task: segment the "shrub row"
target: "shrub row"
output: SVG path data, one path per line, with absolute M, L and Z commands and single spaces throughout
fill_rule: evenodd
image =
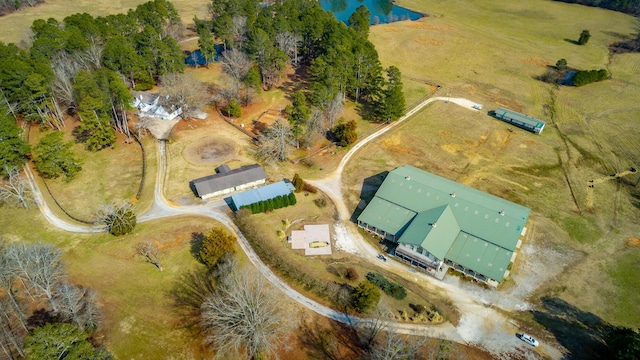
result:
M 275 197 L 275 198 L 264 201 L 260 201 L 249 205 L 242 206 L 241 209 L 245 208 L 250 210 L 252 214 L 260 213 L 277 209 L 283 208 L 288 206 L 295 205 L 297 201 L 293 192 L 289 194 Z
M 375 285 L 383 291 L 388 295 L 400 300 L 405 298 L 407 295 L 406 289 L 401 285 L 391 282 L 382 275 L 377 273 L 370 272 L 366 275 L 367 280 Z

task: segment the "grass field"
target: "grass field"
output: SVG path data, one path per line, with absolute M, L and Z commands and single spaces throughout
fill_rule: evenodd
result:
M 443 103 L 432 105 L 390 134 L 364 149 L 347 170 L 350 180 L 345 184 L 350 204 L 355 206 L 363 178 L 408 163 L 527 206 L 546 219 L 543 226 L 538 226 L 535 241 L 545 246 L 565 248 L 585 255 L 546 286 L 567 289 L 558 296 L 583 310 L 591 312 L 613 323 L 636 327 L 640 324 L 637 318 L 613 309 L 625 309 L 631 299 L 638 300 L 640 274 L 627 271 L 629 259 L 638 259 L 638 248 L 625 249 L 624 240 L 640 232 L 638 207 L 632 196 L 638 175 L 599 184 L 594 190 L 595 208 L 585 208 L 587 182 L 640 164 L 640 127 L 637 98 L 640 93 L 640 54 L 615 55 L 609 61 L 607 45 L 637 31 L 637 19 L 609 11 L 547 1 L 514 2 L 484 1 L 406 1 L 399 4 L 434 15 L 413 23 L 405 22 L 373 27 L 370 37 L 376 45 L 384 66 L 397 65 L 405 75 L 431 79 L 443 86 L 442 93 L 463 97 L 485 104 L 487 111 L 502 105 L 547 120 L 549 124 L 540 137 L 520 130 L 508 131 L 509 126 L 480 113 L 475 113 Z M 609 68 L 613 79 L 581 88 L 555 87 L 538 81 L 537 77 L 560 58 L 566 58 L 570 65 L 583 69 Z M 589 29 L 593 37 L 585 47 L 571 43 L 583 29 Z
M 148 1 L 149 0 L 106 0 L 84 1 L 60 0 L 47 0 L 46 2 L 35 7 L 30 7 L 14 13 L 0 17 L 0 28 L 3 30 L 0 33 L 0 41 L 7 43 L 11 42 L 16 43 L 23 41 L 29 41 L 30 35 L 30 27 L 34 20 L 41 19 L 55 18 L 61 21 L 67 16 L 77 13 L 88 13 L 94 16 L 103 16 L 120 13 L 126 13 L 128 10 Z M 172 2 L 178 11 L 184 23 L 192 23 L 194 16 L 198 16 L 201 20 L 207 16 L 206 6 L 210 2 L 206 0 L 173 0 Z
M 76 143 L 72 149 L 77 158 L 81 159 L 82 169 L 75 178 L 67 182 L 61 178 L 46 180 L 47 185 L 58 202 L 68 213 L 77 218 L 89 221 L 95 220 L 95 213 L 100 205 L 111 202 L 117 203 L 126 200 L 138 205 L 141 210 L 151 203 L 153 193 L 151 189 L 155 180 L 155 168 L 156 164 L 155 144 L 147 139 L 142 144 L 148 148 L 145 154 L 151 179 L 146 179 L 139 203 L 136 197 L 142 176 L 142 150 L 137 142 L 125 143 L 126 136 L 118 133 L 118 138 L 114 146 L 97 152 L 90 152 L 85 149 L 84 144 Z M 30 133 L 30 143 L 34 146 L 38 143 L 39 139 L 49 131 L 41 132 L 34 126 Z M 74 141 L 71 131 L 75 125 L 70 123 L 64 130 L 65 134 L 65 141 Z M 43 193 L 47 190 L 43 187 Z

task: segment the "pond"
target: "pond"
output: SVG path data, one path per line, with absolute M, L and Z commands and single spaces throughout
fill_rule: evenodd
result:
M 399 6 L 394 5 L 391 0 L 319 0 L 323 9 L 333 12 L 336 18 L 346 24 L 349 18 L 360 5 L 365 5 L 371 13 L 370 23 L 373 25 L 381 23 L 389 23 L 404 20 L 416 20 L 422 18 L 424 15 Z

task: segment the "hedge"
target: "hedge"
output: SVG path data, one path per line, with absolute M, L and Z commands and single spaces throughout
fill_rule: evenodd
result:
M 407 295 L 405 288 L 401 285 L 391 282 L 382 275 L 377 273 L 370 272 L 366 275 L 367 280 L 375 285 L 383 291 L 388 295 L 400 300 L 405 298 Z
M 240 209 L 246 208 L 250 210 L 252 214 L 255 214 L 282 208 L 296 204 L 297 202 L 294 192 L 287 195 L 277 196 L 277 197 L 263 201 L 261 201 L 247 205 L 242 206 Z

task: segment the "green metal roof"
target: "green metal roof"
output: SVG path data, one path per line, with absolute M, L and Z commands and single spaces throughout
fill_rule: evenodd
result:
M 513 251 L 508 250 L 464 232 L 460 232 L 445 257 L 445 258 L 481 274 L 498 281 L 502 280 L 512 257 Z
M 374 197 L 369 204 L 361 214 L 358 219 L 379 229 L 391 234 L 398 234 L 411 220 L 416 214 L 415 212 L 379 197 Z
M 460 229 L 454 216 L 448 205 L 444 205 L 436 208 L 419 213 L 411 222 L 398 241 L 404 243 L 416 245 L 428 250 L 432 254 L 440 259 L 444 259 L 456 237 L 460 233 Z
M 393 170 L 387 176 L 373 199 L 358 218 L 358 220 L 401 237 L 400 242 L 419 245 L 441 259 L 446 258 L 499 281 L 503 278 L 504 271 L 497 277 L 498 272 L 506 267 L 530 213 L 528 208 L 411 166 L 404 166 Z M 465 233 L 477 239 L 504 250 L 496 259 L 507 259 L 506 265 L 494 259 L 488 253 L 486 258 L 475 253 L 483 248 L 473 248 L 472 243 L 467 244 L 466 238 L 460 237 L 460 233 Z M 436 221 L 439 227 L 442 221 L 443 229 L 451 229 L 454 222 L 459 229 L 457 233 L 441 238 L 438 230 L 438 239 L 429 237 L 430 229 L 424 229 L 426 223 L 438 214 L 438 210 L 442 219 Z M 408 221 L 420 220 L 415 225 L 401 222 Z M 453 219 L 444 213 L 449 211 L 452 215 Z M 477 257 L 484 266 L 479 267 Z M 387 216 L 392 220 L 386 221 Z
M 537 129 L 541 129 L 545 126 L 545 122 L 536 118 L 507 109 L 502 107 L 498 107 L 495 111 L 496 116 L 504 118 L 507 117 L 521 122 L 529 125 Z

